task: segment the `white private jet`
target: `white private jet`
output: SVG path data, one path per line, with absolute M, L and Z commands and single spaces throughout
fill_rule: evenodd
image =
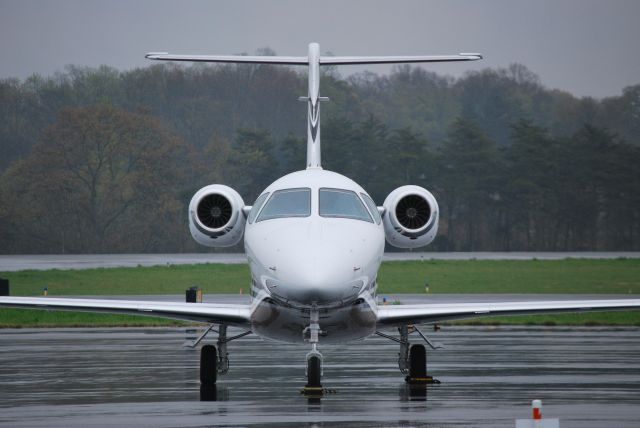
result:
M 205 385 L 215 384 L 218 374 L 226 373 L 229 365 L 227 342 L 251 333 L 266 338 L 295 343 L 309 343 L 311 350 L 307 356 L 307 389 L 321 389 L 322 357 L 317 348 L 319 343 L 333 343 L 364 338 L 376 334 L 400 343 L 399 368 L 411 381 L 426 380 L 426 353 L 423 345 L 409 346 L 409 333 L 414 331 L 433 348 L 437 348 L 414 325 L 490 315 L 523 314 L 550 312 L 621 310 L 640 307 L 640 299 L 509 302 L 378 306 L 376 299 L 377 273 L 382 261 L 385 239 L 392 245 L 402 248 L 422 247 L 432 242 L 438 230 L 439 210 L 435 197 L 423 187 L 408 185 L 393 190 L 379 208 L 363 188 L 345 176 L 322 169 L 320 143 L 320 102 L 326 100 L 319 93 L 320 67 L 326 65 L 474 61 L 483 57 L 479 54 L 428 56 L 355 57 L 321 56 L 318 43 L 310 43 L 305 57 L 257 56 L 207 56 L 149 53 L 146 57 L 153 60 L 308 65 L 308 95 L 302 98 L 308 106 L 308 136 L 306 169 L 289 174 L 275 181 L 263 191 L 252 206 L 247 206 L 240 195 L 227 185 L 215 184 L 204 187 L 193 196 L 188 209 L 190 232 L 197 242 L 208 247 L 226 247 L 236 245 L 243 238 L 251 273 L 251 304 L 206 304 L 35 297 L 0 297 L 0 305 L 8 307 L 136 314 L 209 323 L 210 327 L 190 345 L 195 347 L 212 329 L 218 333 L 217 344 L 201 347 L 200 381 Z M 227 335 L 227 326 L 244 327 L 244 333 L 231 337 Z M 398 327 L 399 337 L 390 336 L 378 330 L 387 327 Z

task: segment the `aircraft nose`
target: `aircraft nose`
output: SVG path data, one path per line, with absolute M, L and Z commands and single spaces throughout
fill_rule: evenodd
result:
M 326 304 L 335 303 L 355 297 L 369 281 L 370 275 L 384 244 L 384 235 L 371 237 L 370 224 L 363 222 L 342 222 L 310 219 L 305 221 L 287 223 L 286 227 L 277 225 L 259 241 L 260 245 L 254 244 L 252 254 L 259 263 L 260 269 L 267 273 L 265 283 L 274 296 L 293 301 L 306 306 L 314 302 Z
M 277 294 L 284 294 L 286 298 L 305 304 L 315 303 L 325 303 L 345 299 L 358 292 L 363 282 L 355 279 L 356 275 L 349 259 L 341 256 L 338 252 L 329 253 L 299 254 L 295 263 L 291 263 L 286 272 L 279 272 L 280 285 Z

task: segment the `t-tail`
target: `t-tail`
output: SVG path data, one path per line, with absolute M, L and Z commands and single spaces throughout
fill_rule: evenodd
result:
M 308 55 L 304 57 L 270 56 L 251 56 L 237 55 L 215 56 L 205 55 L 175 55 L 167 53 L 147 53 L 146 58 L 156 60 L 199 62 L 271 64 L 300 65 L 305 65 L 309 66 L 308 77 L 308 96 L 299 98 L 308 102 L 307 151 L 307 168 L 321 168 L 320 115 L 320 102 L 329 100 L 320 96 L 320 66 L 327 65 L 387 64 L 394 63 L 450 62 L 455 61 L 472 61 L 482 59 L 482 55 L 477 53 L 463 53 L 455 55 L 415 56 L 321 56 L 319 44 L 311 42 L 308 47 Z

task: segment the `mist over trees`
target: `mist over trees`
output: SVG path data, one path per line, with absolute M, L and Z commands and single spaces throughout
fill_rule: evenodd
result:
M 207 251 L 191 241 L 187 225 L 187 204 L 195 190 L 211 183 L 225 183 L 237 189 L 249 205 L 274 178 L 304 168 L 306 152 L 306 108 L 296 98 L 306 93 L 306 74 L 299 69 L 264 65 L 175 66 L 170 63 L 122 72 L 106 67 L 95 69 L 73 67 L 51 77 L 33 76 L 25 80 L 0 79 L 0 253 L 160 252 Z M 620 96 L 596 100 L 545 88 L 534 73 L 517 63 L 505 69 L 487 69 L 456 79 L 405 65 L 384 76 L 367 72 L 343 78 L 332 68 L 323 72 L 321 92 L 332 100 L 322 106 L 323 168 L 342 173 L 359 182 L 380 205 L 389 192 L 403 184 L 418 184 L 432 191 L 441 207 L 440 233 L 428 250 L 464 251 L 469 250 L 639 250 L 640 242 L 640 85 L 626 88 Z

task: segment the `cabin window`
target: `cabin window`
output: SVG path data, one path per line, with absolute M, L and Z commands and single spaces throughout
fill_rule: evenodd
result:
M 360 194 L 370 211 L 374 218 L 376 223 L 380 225 L 381 219 L 381 217 L 377 207 L 375 203 L 370 196 L 364 193 Z
M 258 197 L 252 207 L 248 217 L 248 221 L 249 223 L 253 223 L 253 222 L 257 216 L 260 210 L 260 209 L 269 195 L 269 193 L 264 193 Z
M 270 219 L 292 217 L 305 217 L 310 216 L 311 206 L 311 193 L 309 188 L 298 188 L 296 189 L 290 189 L 280 190 L 273 193 L 260 213 L 258 217 L 257 222 Z
M 319 195 L 319 214 L 323 217 L 331 217 L 355 219 L 369 222 L 373 222 L 363 203 L 355 192 L 348 190 L 321 188 Z

